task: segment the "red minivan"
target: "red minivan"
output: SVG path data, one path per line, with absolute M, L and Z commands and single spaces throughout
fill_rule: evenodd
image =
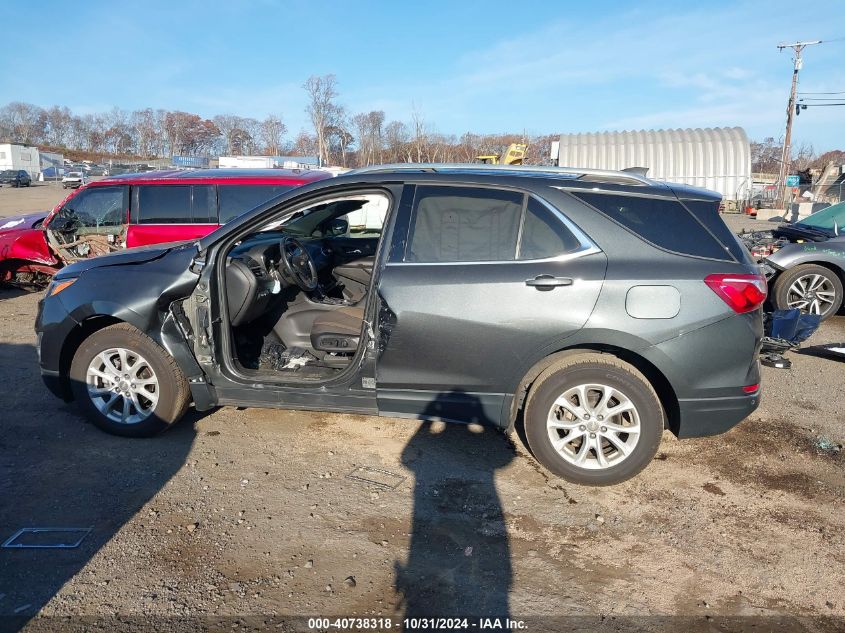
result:
M 160 171 L 109 177 L 89 183 L 73 192 L 48 214 L 31 214 L 17 218 L 0 218 L 0 282 L 42 283 L 63 266 L 78 260 L 124 248 L 200 238 L 241 214 L 294 187 L 331 177 L 330 173 L 318 170 L 248 169 L 206 169 L 193 171 Z

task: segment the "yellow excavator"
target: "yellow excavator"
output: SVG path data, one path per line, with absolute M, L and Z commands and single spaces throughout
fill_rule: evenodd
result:
M 508 146 L 503 158 L 499 153 L 493 154 L 477 156 L 477 159 L 486 164 L 522 165 L 527 151 L 528 145 L 519 143 L 513 143 Z

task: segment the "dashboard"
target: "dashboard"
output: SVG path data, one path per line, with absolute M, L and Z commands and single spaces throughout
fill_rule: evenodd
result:
M 297 285 L 286 274 L 281 259 L 280 243 L 287 235 L 281 231 L 267 231 L 252 236 L 236 245 L 228 255 L 226 270 L 226 291 L 231 325 L 236 326 L 251 322 L 263 314 L 284 288 Z M 332 262 L 331 252 L 324 248 L 320 239 L 297 238 L 311 256 L 319 273 L 330 267 Z

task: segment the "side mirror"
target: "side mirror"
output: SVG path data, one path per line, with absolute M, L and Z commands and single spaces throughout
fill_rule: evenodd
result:
M 326 234 L 332 236 L 342 236 L 347 234 L 349 228 L 349 224 L 347 220 L 342 218 L 335 218 L 328 223 L 326 227 Z

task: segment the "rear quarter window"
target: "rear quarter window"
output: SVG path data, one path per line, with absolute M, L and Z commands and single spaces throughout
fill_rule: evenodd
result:
M 694 200 L 681 200 L 687 208 L 701 223 L 705 225 L 722 244 L 740 263 L 748 256 L 745 248 L 727 226 L 718 213 L 720 203 L 716 201 Z
M 252 209 L 292 189 L 292 185 L 218 185 L 220 223 L 224 224 Z
M 676 200 L 586 192 L 569 192 L 592 206 L 608 217 L 657 247 L 681 254 L 725 260 L 732 259 L 727 251 L 693 216 L 685 207 Z

